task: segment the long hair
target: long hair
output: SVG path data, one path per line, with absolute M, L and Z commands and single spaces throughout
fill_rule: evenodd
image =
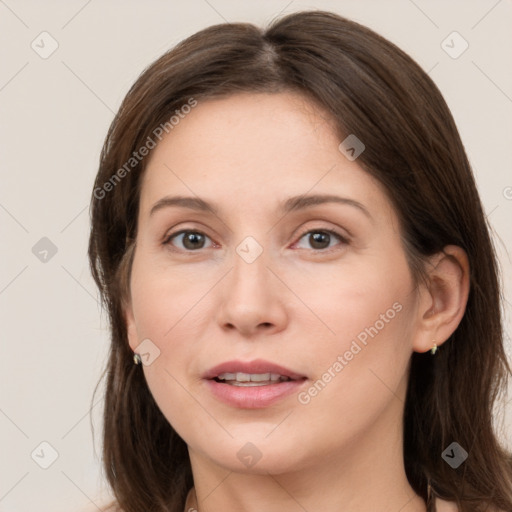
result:
M 276 19 L 264 30 L 246 22 L 215 25 L 190 36 L 150 65 L 131 87 L 109 129 L 102 151 L 91 201 L 90 266 L 110 319 L 111 345 L 107 368 L 103 429 L 103 467 L 119 507 L 125 512 L 181 512 L 193 481 L 187 447 L 157 407 L 142 372 L 133 364 L 133 354 L 128 344 L 123 305 L 127 297 L 136 233 L 141 178 L 148 160 L 140 157 L 138 150 L 162 131 L 172 130 L 171 116 L 186 105 L 246 92 L 299 92 L 332 117 L 340 142 L 353 133 L 367 146 L 357 164 L 382 183 L 398 215 L 404 247 L 415 280 L 425 279 L 425 259 L 450 244 L 461 246 L 468 255 L 470 267 L 470 291 L 465 313 L 456 330 L 434 356 L 412 353 L 403 421 L 405 470 L 411 486 L 427 503 L 429 510 L 435 510 L 433 496 L 455 501 L 462 512 L 484 511 L 489 506 L 512 511 L 512 457 L 498 441 L 493 424 L 493 406 L 505 390 L 511 370 L 503 344 L 500 280 L 495 251 L 470 165 L 451 113 L 435 84 L 414 60 L 390 42 L 364 26 L 329 12 L 303 11 Z M 454 440 L 469 453 L 466 461 L 454 470 L 440 455 Z

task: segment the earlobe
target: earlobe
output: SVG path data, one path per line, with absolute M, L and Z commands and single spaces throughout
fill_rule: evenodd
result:
M 458 246 L 450 245 L 445 247 L 443 251 L 433 256 L 427 268 L 429 286 L 422 286 L 420 294 L 417 330 L 413 345 L 413 349 L 418 352 L 426 352 L 435 344 L 439 347 L 454 333 L 464 315 L 469 294 L 470 282 L 469 274 L 470 274 L 469 264 L 466 252 Z

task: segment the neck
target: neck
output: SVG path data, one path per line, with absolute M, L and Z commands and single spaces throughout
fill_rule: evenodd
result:
M 315 510 L 326 512 L 337 512 L 341 511 L 360 512 L 371 510 L 408 512 L 426 512 L 425 501 L 414 492 L 407 479 L 403 462 L 402 429 L 384 430 L 379 420 L 368 431 L 359 433 L 356 439 L 327 454 L 314 454 L 309 461 L 280 472 L 260 468 L 259 474 L 238 472 L 221 467 L 189 447 L 189 451 L 195 486 L 191 494 L 192 504 L 186 508 L 186 512 L 192 507 L 199 512 L 216 512 L 220 510 L 248 512 L 271 512 Z M 390 433 L 383 437 L 383 432 Z

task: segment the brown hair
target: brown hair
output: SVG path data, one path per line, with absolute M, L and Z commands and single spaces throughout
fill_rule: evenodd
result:
M 425 278 L 424 259 L 452 243 L 466 250 L 470 265 L 470 293 L 464 317 L 450 339 L 441 346 L 436 355 L 412 353 L 403 424 L 405 470 L 412 488 L 435 510 L 428 488 L 440 498 L 456 501 L 462 512 L 487 510 L 486 505 L 512 511 L 512 456 L 500 445 L 493 430 L 493 405 L 505 388 L 511 370 L 504 350 L 500 304 L 501 298 L 497 262 L 486 219 L 465 151 L 450 111 L 434 83 L 409 56 L 387 40 L 363 26 L 332 13 L 311 11 L 291 14 L 276 20 L 265 31 L 247 22 L 214 25 L 187 38 L 148 67 L 128 92 L 109 130 L 102 151 L 91 204 L 92 225 L 88 253 L 92 272 L 108 311 L 111 327 L 111 347 L 106 376 L 103 440 L 104 470 L 119 505 L 126 512 L 181 512 L 193 481 L 187 447 L 157 407 L 140 368 L 134 365 L 123 315 L 136 234 L 140 185 L 147 158 L 127 165 L 133 155 L 175 111 L 194 99 L 199 102 L 245 92 L 298 91 L 333 117 L 340 140 L 353 133 L 367 146 L 357 160 L 360 166 L 383 184 L 400 219 L 404 245 L 415 279 Z M 466 450 L 469 457 L 456 469 L 452 469 L 440 455 L 454 440 Z

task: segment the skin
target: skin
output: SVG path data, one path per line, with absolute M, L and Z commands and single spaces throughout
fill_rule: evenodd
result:
M 199 511 L 235 510 L 281 512 L 285 510 L 424 512 L 425 504 L 408 483 L 403 463 L 401 422 L 411 353 L 429 351 L 435 341 L 439 347 L 452 334 L 463 316 L 469 288 L 467 257 L 462 249 L 451 245 L 429 261 L 430 286 L 415 286 L 402 246 L 397 215 L 381 185 L 339 151 L 340 141 L 326 115 L 296 93 L 244 94 L 199 103 L 152 151 L 142 183 L 136 243 L 126 315 L 131 350 L 149 337 L 161 354 L 143 369 L 151 392 L 166 418 L 188 445 Z M 219 402 L 207 389 L 201 375 L 212 366 L 231 359 L 251 360 L 262 357 L 309 377 L 302 390 L 307 390 L 350 348 L 353 340 L 397 303 L 402 307 L 362 348 L 307 404 L 300 403 L 296 393 L 264 409 L 241 409 Z M 292 195 L 329 193 L 359 201 L 371 216 L 348 204 L 327 203 L 282 215 L 277 205 Z M 217 215 L 176 206 L 163 207 L 149 214 L 156 202 L 169 195 L 199 196 L 218 205 Z M 264 250 L 251 264 L 244 260 L 235 250 L 250 235 Z M 262 458 L 252 467 L 245 467 L 236 454 L 248 442 L 254 443 Z M 165 237 L 184 228 L 207 235 L 190 245 L 180 234 L 164 244 Z M 315 244 L 310 235 L 332 228 L 348 241 L 326 236 L 323 247 Z

